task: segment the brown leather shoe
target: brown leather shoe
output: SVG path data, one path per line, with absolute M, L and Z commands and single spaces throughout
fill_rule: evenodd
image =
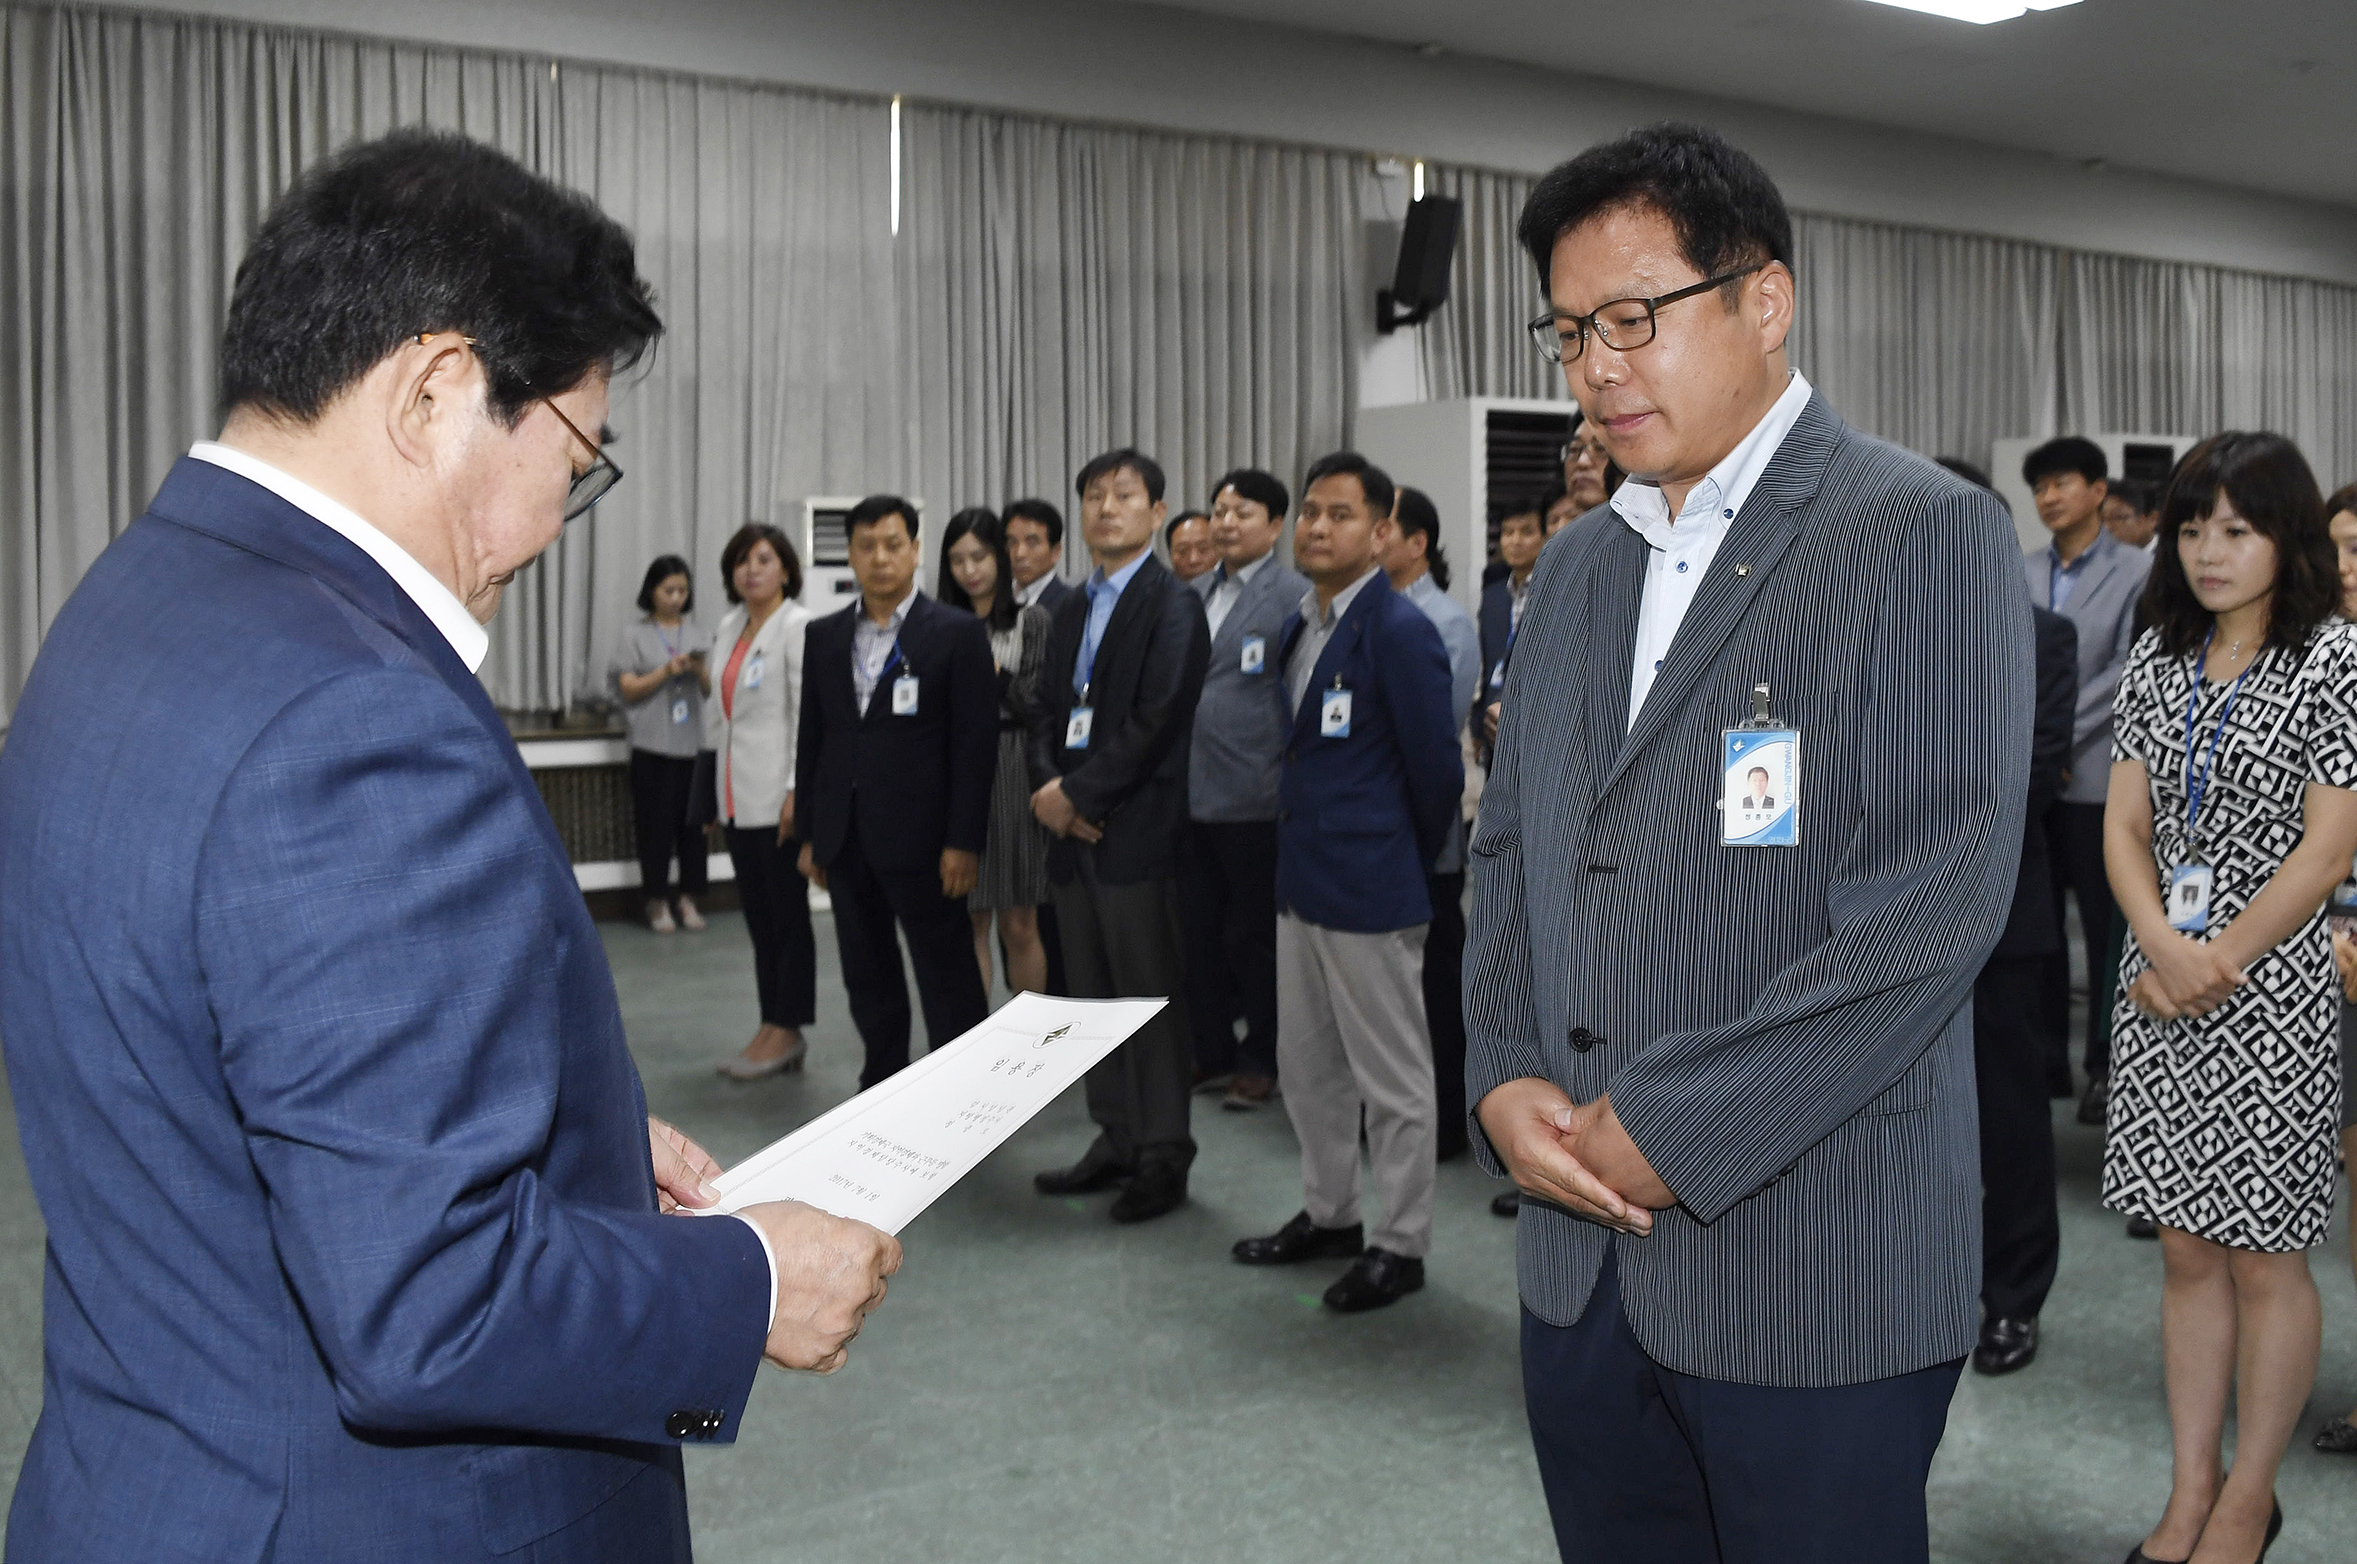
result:
M 1267 1104 L 1276 1093 L 1275 1077 L 1239 1074 L 1233 1078 L 1221 1102 L 1222 1109 L 1235 1112 L 1250 1111 Z

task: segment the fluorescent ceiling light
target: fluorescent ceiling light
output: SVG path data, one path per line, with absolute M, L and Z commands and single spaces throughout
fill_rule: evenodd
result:
M 2029 11 L 2047 11 L 2078 3 L 2080 0 L 1872 0 L 1872 2 L 1971 23 L 1984 25 L 2018 17 Z

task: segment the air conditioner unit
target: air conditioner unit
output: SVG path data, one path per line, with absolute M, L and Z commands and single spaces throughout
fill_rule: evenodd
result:
M 1569 401 L 1483 397 L 1383 406 L 1359 411 L 1355 436 L 1360 452 L 1399 483 L 1425 491 L 1437 509 L 1452 574 L 1451 595 L 1471 611 L 1478 613 L 1482 572 L 1492 553 L 1496 523 L 1515 506 L 1562 477 L 1561 449 L 1567 441 L 1576 407 Z

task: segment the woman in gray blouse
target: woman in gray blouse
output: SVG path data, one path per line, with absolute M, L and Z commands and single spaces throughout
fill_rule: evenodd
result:
M 702 832 L 687 828 L 690 786 L 704 729 L 703 700 L 710 690 L 709 637 L 692 619 L 693 584 L 687 561 L 668 553 L 650 563 L 636 602 L 646 617 L 624 629 L 609 667 L 609 685 L 626 715 L 630 748 L 630 780 L 647 921 L 656 933 L 704 929 L 705 922 L 693 900 L 707 885 L 707 862 Z M 679 858 L 678 920 L 674 922 L 669 888 L 671 859 Z

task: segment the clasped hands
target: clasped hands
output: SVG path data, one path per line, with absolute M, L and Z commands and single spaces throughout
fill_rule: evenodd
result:
M 746 1207 L 737 1214 L 754 1223 L 768 1242 L 777 1270 L 774 1314 L 764 1351 L 765 1359 L 781 1368 L 830 1374 L 842 1367 L 867 1314 L 884 1300 L 888 1278 L 902 1266 L 903 1249 L 896 1239 L 867 1224 L 834 1216 L 799 1202 L 767 1202 Z M 709 1181 L 722 1173 L 719 1164 L 697 1143 L 666 1122 L 650 1117 L 647 1124 L 660 1208 L 670 1214 L 713 1206 L 720 1197 Z
M 2150 964 L 2131 984 L 2127 996 L 2140 1013 L 2154 1020 L 2192 1019 L 2219 1008 L 2246 979 L 2246 974 L 2211 943 L 2193 940 L 2173 930 L 2163 939 L 2140 941 Z
M 1615 1115 L 1608 1093 L 1585 1105 L 1577 1103 L 1550 1081 L 1527 1076 L 1498 1086 L 1482 1099 L 1476 1112 L 1492 1147 L 1521 1191 L 1571 1210 L 1574 1214 L 1624 1233 L 1645 1237 L 1653 1230 L 1654 1212 L 1675 1206 L 1678 1200 L 1649 1165 Z
M 1102 829 L 1079 814 L 1078 808 L 1066 797 L 1060 778 L 1051 781 L 1033 794 L 1031 803 L 1035 818 L 1053 834 L 1092 844 L 1103 840 Z

